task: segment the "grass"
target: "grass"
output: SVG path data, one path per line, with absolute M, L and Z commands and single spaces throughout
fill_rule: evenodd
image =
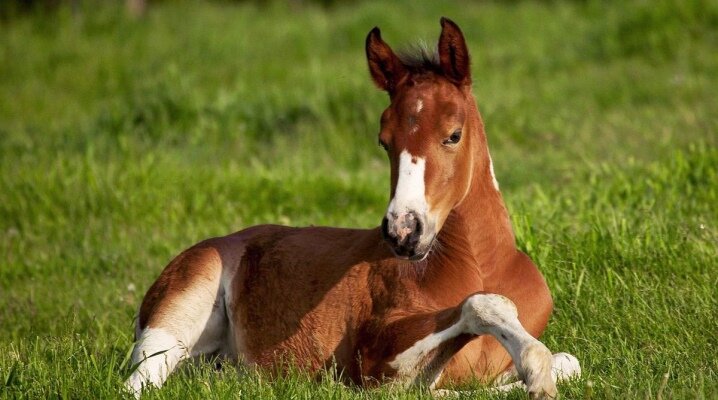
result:
M 143 294 L 171 257 L 198 240 L 264 222 L 375 227 L 388 201 L 388 166 L 376 142 L 378 118 L 388 99 L 370 85 L 362 43 L 368 30 L 378 24 L 390 45 L 437 40 L 441 14 L 454 18 L 464 28 L 473 57 L 474 87 L 487 127 L 497 174 L 513 217 L 519 245 L 539 264 L 554 294 L 556 309 L 543 341 L 553 350 L 573 353 L 583 362 L 583 378 L 560 386 L 565 398 L 718 398 L 718 292 L 718 117 L 718 8 L 713 1 L 674 2 L 420 3 L 411 2 L 339 4 L 328 6 L 161 2 L 139 21 L 125 17 L 119 8 L 85 2 L 80 15 L 63 8 L 53 14 L 23 15 L 0 26 L 0 398 L 116 398 L 127 374 L 133 319 Z M 345 388 L 329 378 L 316 382 L 298 373 L 271 382 L 262 373 L 188 365 L 148 398 L 430 398 L 426 392 Z M 526 398 L 519 391 L 506 398 Z

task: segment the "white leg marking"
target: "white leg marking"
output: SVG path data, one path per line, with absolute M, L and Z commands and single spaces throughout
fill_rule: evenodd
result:
M 555 353 L 552 357 L 552 364 L 551 368 L 552 372 L 552 377 L 555 382 L 576 378 L 581 375 L 581 369 L 580 364 L 576 357 L 567 353 Z M 518 379 L 518 373 L 514 365 L 497 377 L 494 382 L 494 385 L 499 389 L 505 386 L 510 390 L 515 385 L 506 385 Z
M 406 386 L 410 385 L 422 371 L 421 370 L 423 364 L 422 362 L 429 354 L 443 343 L 458 336 L 464 332 L 464 327 L 462 323 L 457 323 L 442 331 L 431 334 L 418 341 L 408 349 L 398 355 L 388 364 L 397 371 L 396 381 Z M 431 380 L 431 386 L 434 386 L 442 370 L 438 370 L 435 375 Z
M 552 356 L 552 377 L 555 382 L 569 379 L 580 376 L 581 370 L 578 360 L 574 356 L 567 353 L 557 353 Z M 518 373 L 515 367 L 512 366 L 509 370 L 498 376 L 494 382 L 495 386 L 488 388 L 489 392 L 505 393 L 517 389 L 527 390 L 525 383 L 521 381 L 515 381 L 518 377 Z M 439 390 L 432 390 L 432 394 L 436 397 L 460 396 L 464 391 L 437 389 Z
M 574 378 L 580 377 L 581 371 L 580 363 L 576 357 L 567 353 L 557 353 L 553 355 L 552 371 L 552 375 L 556 381 L 568 380 Z
M 440 380 L 443 374 L 443 369 L 441 369 L 436 375 L 433 380 L 429 386 L 429 389 L 432 390 L 436 390 L 436 387 Z
M 503 296 L 492 294 L 478 294 L 468 298 L 462 306 L 461 316 L 458 322 L 439 332 L 433 333 L 416 342 L 413 346 L 396 356 L 389 365 L 397 371 L 397 380 L 404 385 L 411 384 L 422 373 L 434 374 L 427 377 L 433 388 L 441 371 L 422 371 L 425 365 L 426 357 L 443 343 L 463 333 L 471 333 L 476 335 L 491 334 L 506 348 L 515 364 L 518 376 L 524 381 L 527 389 L 533 398 L 553 398 L 556 394 L 555 380 L 552 376 L 552 359 L 550 351 L 539 341 L 531 336 L 520 324 L 516 307 L 512 302 Z M 437 394 L 449 394 L 437 390 Z
M 567 353 L 557 353 L 552 356 L 551 376 L 554 382 L 567 380 L 579 377 L 581 373 L 580 365 L 576 357 Z M 500 384 L 491 389 L 500 392 L 508 392 L 517 388 L 521 388 L 527 390 L 524 382 L 520 381 L 510 383 Z M 513 378 L 518 378 L 518 371 L 513 367 L 498 379 L 496 383 L 508 382 Z
M 187 348 L 172 335 L 163 329 L 146 328 L 139 337 L 132 354 L 132 365 L 139 365 L 126 382 L 125 385 L 138 399 L 142 390 L 150 385 L 161 387 L 167 377 L 182 359 L 187 358 L 189 354 Z
M 398 180 L 394 196 L 389 205 L 387 214 L 392 214 L 396 215 L 412 211 L 416 212 L 420 214 L 425 214 L 428 208 L 425 195 L 425 186 L 424 177 L 426 160 L 422 157 L 414 157 L 405 149 L 400 155 L 398 176 Z
M 513 303 L 504 296 L 493 294 L 472 295 L 464 304 L 462 311 L 462 320 L 466 320 L 469 332 L 479 335 L 488 333 L 495 337 L 510 354 L 520 378 L 525 382 L 528 391 L 534 398 L 552 398 L 556 396 L 556 386 L 551 374 L 552 360 L 551 353 L 545 345 L 530 335 L 519 322 L 517 309 Z M 474 318 L 464 318 L 465 315 L 474 315 Z
M 167 306 L 166 313 L 172 316 L 164 319 L 161 327 L 146 327 L 139 336 L 132 354 L 132 365 L 139 365 L 124 385 L 138 398 L 143 388 L 151 385 L 160 387 L 181 360 L 219 351 L 224 355 L 235 356 L 231 353 L 234 346 L 228 343 L 228 323 L 225 310 L 223 293 L 219 292 L 220 280 L 218 276 L 216 280 L 204 281 L 187 290 L 184 297 Z
M 489 159 L 490 165 L 489 163 L 490 168 L 490 172 L 494 188 L 498 191 L 499 189 L 499 184 L 495 176 L 494 168 L 491 156 L 489 155 Z

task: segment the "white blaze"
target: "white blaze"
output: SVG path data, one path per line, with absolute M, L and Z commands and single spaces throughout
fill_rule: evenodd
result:
M 388 210 L 388 214 L 398 215 L 406 212 L 413 211 L 421 215 L 425 214 L 428 210 L 428 206 L 425 195 L 425 186 L 424 177 L 426 160 L 422 157 L 414 157 L 406 150 L 402 150 L 399 161 L 398 180 L 394 196 L 389 205 Z
M 416 113 L 418 114 L 423 108 L 423 103 L 422 99 L 418 99 L 417 103 L 416 104 Z

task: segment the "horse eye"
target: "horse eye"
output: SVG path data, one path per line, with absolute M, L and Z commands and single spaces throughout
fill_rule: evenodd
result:
M 455 144 L 459 142 L 461 138 L 462 133 L 460 129 L 458 129 L 452 133 L 447 139 L 443 141 L 443 144 L 446 145 Z

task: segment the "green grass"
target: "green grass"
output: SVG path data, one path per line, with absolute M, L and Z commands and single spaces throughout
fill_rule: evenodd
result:
M 53 15 L 26 15 L 0 24 L 0 398 L 115 398 L 127 373 L 133 318 L 143 294 L 171 257 L 198 240 L 264 222 L 368 227 L 377 225 L 388 200 L 388 165 L 376 142 L 379 116 L 388 99 L 370 84 L 362 45 L 367 31 L 378 24 L 386 40 L 397 48 L 421 38 L 433 44 L 439 33 L 438 16 L 451 16 L 464 28 L 473 57 L 474 87 L 487 127 L 497 174 L 514 220 L 518 243 L 540 266 L 554 294 L 556 309 L 543 341 L 553 350 L 574 353 L 583 364 L 583 378 L 560 386 L 565 398 L 718 398 L 718 147 L 718 5 L 708 1 L 585 3 L 419 3 L 404 1 L 393 3 L 338 4 L 327 8 L 161 2 L 142 20 L 127 19 L 120 9 L 85 2 L 84 12 L 74 17 L 66 8 Z M 272 382 L 260 373 L 188 365 L 149 398 L 429 398 L 426 392 L 346 388 L 327 378 L 316 384 L 299 373 Z M 526 398 L 516 391 L 507 398 Z

